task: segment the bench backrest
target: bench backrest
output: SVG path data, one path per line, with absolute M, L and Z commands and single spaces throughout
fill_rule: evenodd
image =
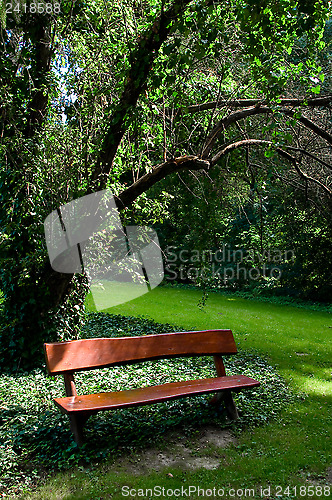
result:
M 99 338 L 69 341 L 57 343 L 44 343 L 45 354 L 48 372 L 53 375 L 116 365 L 122 365 L 145 360 L 190 356 L 226 354 L 232 354 L 237 352 L 232 330 L 207 330 L 195 332 L 181 332 L 133 337 L 109 338 Z

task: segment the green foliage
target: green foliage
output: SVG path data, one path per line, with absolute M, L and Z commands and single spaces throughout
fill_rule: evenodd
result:
M 0 397 L 2 404 L 0 443 L 1 463 L 1 488 L 20 488 L 33 485 L 41 476 L 54 470 L 67 469 L 79 464 L 91 464 L 105 458 L 141 448 L 156 442 L 166 431 L 180 426 L 186 433 L 204 424 L 215 423 L 222 428 L 230 425 L 223 412 L 219 415 L 207 402 L 207 397 L 190 398 L 134 409 L 101 413 L 87 421 L 87 442 L 80 450 L 73 441 L 68 427 L 68 418 L 58 411 L 50 398 L 64 394 L 63 377 L 47 377 L 41 369 L 16 375 L 2 375 L 0 379 Z M 98 370 L 77 374 L 76 383 L 80 393 L 98 392 L 154 385 L 172 381 L 216 376 L 213 361 L 209 358 L 180 358 L 175 360 L 152 361 L 142 364 Z M 263 359 L 254 353 L 241 352 L 226 361 L 228 374 L 242 373 L 261 381 L 261 386 L 253 391 L 246 391 L 237 395 L 236 400 L 241 416 L 240 422 L 231 425 L 238 431 L 247 426 L 261 425 L 279 417 L 280 411 L 296 400 L 286 384 L 273 368 Z M 168 324 L 160 324 L 148 319 L 90 313 L 81 337 L 138 335 L 182 330 Z
M 208 298 L 210 293 L 214 292 L 221 296 L 233 298 L 237 297 L 241 298 L 269 304 L 286 305 L 314 311 L 318 311 L 332 313 L 332 305 L 328 303 L 305 300 L 293 296 L 289 296 L 269 294 L 263 288 L 254 288 L 251 290 L 244 290 L 238 291 L 222 289 L 223 290 L 216 290 L 216 287 L 212 288 L 205 286 L 202 292 L 202 295 L 197 305 L 199 309 L 204 310 L 204 308 L 208 302 Z M 193 284 L 163 283 L 160 288 L 180 289 L 187 290 L 194 290 L 200 293 L 200 288 Z
M 164 333 L 176 331 L 176 326 L 166 323 L 158 323 L 150 319 L 143 316 L 136 317 L 117 315 L 112 315 L 105 313 L 94 313 L 88 312 L 86 316 L 86 321 L 80 333 L 79 338 L 102 337 L 111 337 L 134 336 L 146 335 L 160 333 Z
M 190 105 L 214 100 L 247 97 L 274 99 L 275 112 L 265 129 L 253 119 L 247 121 L 245 133 L 254 130 L 258 138 L 265 132 L 276 146 L 290 145 L 291 138 L 297 140 L 296 120 L 285 123 L 277 112 L 280 95 L 314 95 L 329 88 L 328 67 L 328 43 L 330 30 L 323 27 L 328 16 L 327 1 L 284 0 L 258 2 L 238 0 L 208 4 L 203 0 L 188 3 L 175 1 L 174 18 L 165 28 L 165 41 L 158 47 L 162 34 L 158 30 L 157 18 L 163 8 L 168 9 L 173 3 L 156 1 L 142 3 L 93 0 L 74 2 L 62 0 L 59 14 L 31 13 L 5 16 L 1 10 L 0 57 L 0 246 L 0 288 L 5 296 L 0 321 L 1 367 L 30 366 L 40 361 L 42 339 L 75 337 L 82 321 L 86 283 L 79 275 L 69 287 L 64 283 L 57 287 L 49 265 L 43 235 L 43 221 L 52 210 L 78 197 L 107 185 L 117 194 L 160 163 L 175 156 L 192 154 L 199 155 L 215 119 L 224 117 L 228 110 L 208 110 L 198 116 L 187 112 Z M 143 194 L 123 216 L 125 222 L 160 224 L 168 238 L 167 217 L 173 223 L 178 214 L 176 204 L 189 219 L 185 206 L 190 206 L 190 222 L 175 230 L 177 242 L 184 236 L 188 247 L 193 244 L 206 245 L 201 238 L 203 227 L 206 241 L 220 240 L 225 231 L 229 234 L 239 206 L 247 208 L 248 170 L 236 151 L 229 171 L 227 162 L 212 177 L 215 183 L 208 197 L 217 208 L 214 213 L 201 190 L 207 179 L 198 186 L 189 189 L 202 198 L 192 207 L 192 195 L 183 196 L 183 177 L 176 178 L 177 187 L 167 180 L 160 191 L 153 189 Z M 310 282 L 304 284 L 304 295 L 325 294 L 326 290 L 321 288 L 323 269 L 308 259 L 299 267 L 309 272 Z M 277 162 L 271 150 L 263 160 L 269 178 L 284 171 L 284 165 Z M 251 228 L 242 231 L 243 239 L 257 241 L 257 210 L 253 209 Z M 216 148 L 238 139 L 237 131 L 232 130 L 217 141 Z M 263 187 L 263 179 L 259 175 L 252 192 Z M 327 47 L 321 64 L 318 56 L 325 43 Z M 152 39 L 156 49 L 145 51 Z M 229 185 L 231 193 L 223 199 Z M 299 279 L 295 285 L 302 288 L 303 284 Z
M 247 170 L 246 162 L 238 158 L 228 159 L 228 171 L 225 179 L 225 167 L 209 173 L 209 178 L 198 173 L 195 178 L 185 173 L 180 175 L 187 190 L 175 180 L 166 180 L 155 190 L 158 197 L 158 190 L 168 190 L 174 194 L 168 201 L 168 219 L 156 227 L 165 253 L 166 276 L 164 282 L 194 284 L 203 288 L 250 292 L 256 295 L 286 296 L 314 301 L 329 302 L 332 296 L 331 281 L 331 251 L 329 209 L 326 205 L 326 214 L 317 211 L 311 206 L 303 193 L 297 192 L 276 179 L 273 164 L 267 177 L 260 175 L 259 165 L 270 160 L 251 152 L 253 168 Z M 277 135 L 276 140 L 281 142 L 286 139 Z
M 323 35 L 325 19 L 328 19 L 329 5 L 328 0 L 318 0 L 314 2 L 306 0 L 290 0 L 274 2 L 269 0 L 265 0 L 258 3 L 254 1 L 244 2 L 238 2 L 239 16 L 241 20 L 241 31 L 243 42 L 249 47 L 249 56 L 254 62 L 254 76 L 260 80 L 263 89 L 271 96 L 277 95 L 289 79 L 298 79 L 298 75 L 301 70 L 301 81 L 310 85 L 310 78 L 320 71 L 313 60 L 289 65 L 285 64 L 287 54 L 291 55 L 299 38 L 306 37 L 306 46 L 312 52 L 324 49 Z M 310 92 L 319 93 L 319 89 L 311 87 Z

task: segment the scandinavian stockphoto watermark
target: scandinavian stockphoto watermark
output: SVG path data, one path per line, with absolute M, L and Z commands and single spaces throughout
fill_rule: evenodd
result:
M 53 211 L 45 220 L 44 227 L 48 253 L 51 265 L 54 270 L 61 273 L 85 273 L 88 278 L 91 292 L 97 310 L 102 310 L 131 300 L 146 293 L 160 284 L 164 276 L 164 266 L 157 234 L 153 229 L 145 226 L 129 226 L 123 228 L 113 194 L 107 189 L 74 200 Z M 252 281 L 263 278 L 279 280 L 282 274 L 282 267 L 285 263 L 294 262 L 295 255 L 293 250 L 270 249 L 259 252 L 253 249 L 232 249 L 228 244 L 223 244 L 216 250 L 179 249 L 174 246 L 168 246 L 165 250 L 166 259 L 165 268 L 167 280 L 214 281 L 227 284 L 236 280 Z
M 129 226 L 123 228 L 114 198 L 110 190 L 103 190 L 80 198 L 66 204 L 53 211 L 45 220 L 44 227 L 48 253 L 51 265 L 54 270 L 61 273 L 85 273 L 88 277 L 90 289 L 97 310 L 102 310 L 126 302 L 144 294 L 155 287 L 162 281 L 164 274 L 162 257 L 157 234 L 153 229 L 145 226 Z
M 265 278 L 269 278 L 275 280 L 280 280 L 282 275 L 282 267 L 286 264 L 295 262 L 295 254 L 294 250 L 281 250 L 277 248 L 270 248 L 259 251 L 253 248 L 246 249 L 242 248 L 232 248 L 229 244 L 222 243 L 220 247 L 214 250 L 208 249 L 201 250 L 193 249 L 182 249 L 175 246 L 168 246 L 165 250 L 166 259 L 165 270 L 167 273 L 167 280 L 171 281 L 186 280 L 194 281 L 218 280 L 219 282 L 226 283 L 233 281 L 255 281 Z

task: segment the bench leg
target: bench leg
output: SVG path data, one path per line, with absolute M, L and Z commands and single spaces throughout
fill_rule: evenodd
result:
M 88 414 L 76 415 L 72 414 L 71 416 L 70 414 L 70 427 L 72 432 L 74 436 L 75 441 L 80 448 L 84 442 L 84 437 L 83 428 L 90 415 Z
M 235 404 L 233 398 L 232 394 L 230 390 L 226 390 L 216 393 L 210 401 L 210 403 L 215 404 L 213 405 L 219 406 L 223 403 L 225 406 L 228 417 L 232 420 L 236 420 L 239 419 L 239 415 Z
M 239 415 L 235 404 L 233 398 L 231 391 L 225 391 L 224 394 L 224 402 L 228 416 L 231 420 L 237 420 L 239 419 Z

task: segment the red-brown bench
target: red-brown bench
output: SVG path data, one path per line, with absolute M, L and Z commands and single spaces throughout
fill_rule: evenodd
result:
M 67 397 L 53 399 L 61 411 L 69 416 L 75 440 L 80 446 L 83 442 L 83 427 L 89 416 L 99 411 L 144 405 L 192 395 L 196 395 L 217 392 L 211 401 L 218 405 L 224 402 L 228 415 L 232 420 L 239 417 L 233 400 L 231 391 L 236 391 L 246 388 L 252 388 L 260 385 L 258 381 L 243 375 L 227 376 L 221 355 L 228 354 L 235 354 L 237 350 L 232 332 L 228 330 L 208 330 L 206 331 L 173 333 L 150 335 L 135 337 L 109 338 L 97 338 L 44 344 L 47 369 L 50 375 L 63 375 Z M 197 356 L 213 355 L 217 373 L 215 378 L 200 379 L 168 383 L 161 385 L 121 391 L 95 394 L 78 395 L 75 387 L 74 372 L 135 363 L 154 359 Z

